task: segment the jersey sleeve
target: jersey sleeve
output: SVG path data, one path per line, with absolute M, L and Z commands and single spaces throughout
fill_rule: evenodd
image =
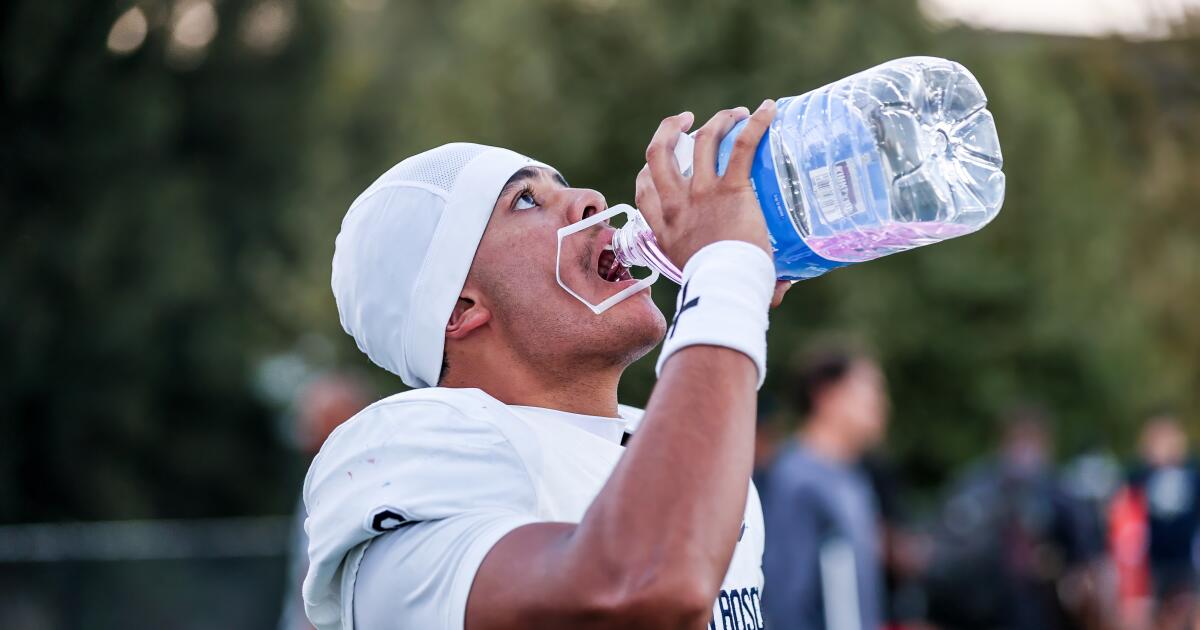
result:
M 397 559 L 413 564 L 396 574 L 396 588 L 426 589 L 423 596 L 444 598 L 426 603 L 430 610 L 410 611 L 417 615 L 440 609 L 442 615 L 465 603 L 466 594 L 458 583 L 465 579 L 467 589 L 484 554 L 498 538 L 515 526 L 536 520 L 537 498 L 534 484 L 518 453 L 500 430 L 487 421 L 468 416 L 449 405 L 428 401 L 383 402 L 366 409 L 331 436 L 310 468 L 305 484 L 310 567 L 303 586 L 307 615 L 319 629 L 341 627 L 353 597 L 356 567 L 342 567 L 350 551 L 386 532 L 395 545 L 441 534 L 426 544 L 454 543 L 455 548 Z M 399 573 L 423 577 L 420 583 L 407 583 Z M 443 588 L 425 588 L 440 579 Z M 426 627 L 419 624 L 400 623 L 401 627 Z M 392 589 L 393 596 L 401 599 L 402 593 Z
M 439 520 L 413 523 L 373 540 L 366 550 L 355 580 L 353 603 L 354 626 L 356 630 L 389 630 L 393 628 L 432 628 L 461 629 L 465 623 L 465 610 L 473 579 L 484 558 L 497 541 L 512 530 L 536 520 L 526 515 L 495 512 L 474 512 Z

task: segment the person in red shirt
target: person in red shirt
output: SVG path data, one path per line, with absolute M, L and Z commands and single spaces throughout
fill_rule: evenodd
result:
M 1189 458 L 1187 436 L 1178 418 L 1169 413 L 1159 413 L 1149 417 L 1143 428 L 1139 448 L 1139 462 L 1134 468 L 1125 487 L 1115 496 L 1110 509 L 1110 543 L 1118 574 L 1118 583 L 1124 627 L 1135 629 L 1187 630 L 1197 623 L 1197 590 L 1198 580 L 1195 552 L 1200 532 L 1200 468 Z

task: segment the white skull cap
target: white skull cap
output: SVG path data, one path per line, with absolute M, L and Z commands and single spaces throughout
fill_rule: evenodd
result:
M 445 328 L 459 296 L 498 195 L 511 176 L 524 167 L 546 165 L 506 149 L 468 143 L 451 143 L 420 153 L 397 164 L 368 187 L 350 206 L 335 242 L 331 283 L 342 326 L 374 363 L 399 376 L 410 388 L 437 386 L 443 357 Z

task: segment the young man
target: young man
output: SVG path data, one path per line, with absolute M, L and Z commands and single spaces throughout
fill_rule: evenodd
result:
M 766 229 L 747 175 L 755 148 L 775 113 L 768 100 L 751 116 L 743 107 L 718 113 L 696 133 L 694 174 L 682 176 L 673 154 L 676 139 L 693 124 L 689 112 L 663 120 L 647 150 L 648 165 L 637 178 L 637 202 L 670 259 L 683 266 L 688 295 L 669 327 L 645 291 L 614 259 L 609 247 L 614 230 L 604 222 L 572 232 L 606 211 L 605 200 L 595 191 L 570 188 L 554 170 L 509 151 L 467 144 L 447 145 L 399 163 L 352 204 L 336 242 L 332 283 L 343 325 L 369 357 L 417 389 L 376 402 L 330 436 L 305 483 L 311 567 L 304 586 L 307 613 L 318 629 L 447 628 L 759 628 L 763 529 L 758 501 L 751 485 L 756 386 L 763 380 L 768 305 L 787 288 L 776 284 Z M 640 413 L 617 406 L 617 383 L 625 367 L 654 347 L 667 334 L 658 365 L 659 380 L 628 449 L 621 446 L 626 430 Z M 714 171 L 718 143 L 735 123 L 748 117 L 723 178 Z M 623 294 L 626 298 L 597 315 L 580 301 L 603 302 Z
M 1199 622 L 1197 592 L 1200 581 L 1200 467 L 1189 453 L 1188 436 L 1180 419 L 1171 412 L 1163 411 L 1150 415 L 1145 421 L 1140 436 L 1139 457 L 1125 485 L 1114 498 L 1111 505 L 1110 538 L 1117 567 L 1123 614 L 1127 625 L 1134 628 L 1191 629 Z
M 883 374 L 876 362 L 866 356 L 842 349 L 828 349 L 811 353 L 803 362 L 796 379 L 797 400 L 802 419 L 795 440 L 778 455 L 768 474 L 770 493 L 763 497 L 767 531 L 764 571 L 770 587 L 765 602 L 767 618 L 774 630 L 875 630 L 883 625 L 883 592 L 878 511 L 868 476 L 857 467 L 863 455 L 884 437 L 889 406 Z

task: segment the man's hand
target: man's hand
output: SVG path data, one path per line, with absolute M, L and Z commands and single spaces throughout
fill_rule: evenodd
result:
M 773 308 L 778 307 L 782 302 L 785 295 L 794 283 L 795 281 L 781 280 L 776 282 L 774 293 L 770 306 Z
M 695 142 L 692 177 L 683 176 L 674 157 L 674 149 L 680 133 L 687 132 L 694 120 L 693 114 L 686 112 L 663 120 L 646 150 L 647 165 L 637 176 L 635 200 L 668 257 L 682 268 L 696 251 L 713 242 L 724 240 L 740 240 L 753 243 L 772 255 L 764 219 L 748 176 L 758 144 L 775 116 L 775 102 L 767 100 L 751 115 L 744 106 L 719 112 L 694 134 Z M 716 174 L 717 151 L 721 141 L 734 125 L 747 117 L 751 118 L 737 137 L 724 176 Z

